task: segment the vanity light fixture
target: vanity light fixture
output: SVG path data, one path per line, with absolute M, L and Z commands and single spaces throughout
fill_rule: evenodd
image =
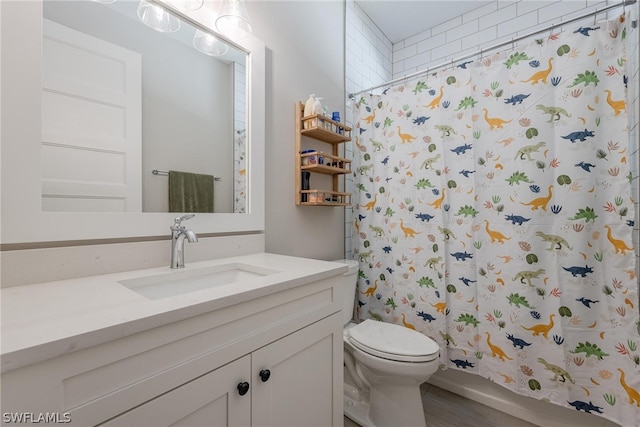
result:
M 203 53 L 210 56 L 220 56 L 225 54 L 229 49 L 228 45 L 216 37 L 210 34 L 200 30 L 196 30 L 194 36 L 193 40 L 193 44 L 194 48 Z
M 175 32 L 179 30 L 181 25 L 179 19 L 164 10 L 160 6 L 151 3 L 145 0 L 141 0 L 137 9 L 137 14 L 140 20 L 146 25 L 160 32 Z
M 249 15 L 243 0 L 223 0 L 222 5 L 215 23 L 216 28 L 220 33 L 230 37 L 232 39 L 237 40 L 251 33 L 252 31 L 252 27 L 250 22 Z

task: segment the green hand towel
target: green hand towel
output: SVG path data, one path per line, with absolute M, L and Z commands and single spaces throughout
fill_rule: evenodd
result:
M 210 175 L 174 171 L 169 170 L 169 212 L 214 213 L 214 177 Z

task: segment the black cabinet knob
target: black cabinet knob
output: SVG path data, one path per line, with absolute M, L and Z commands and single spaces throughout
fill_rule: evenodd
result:
M 238 393 L 242 396 L 246 394 L 249 390 L 250 386 L 248 382 L 242 382 L 237 385 Z
M 271 374 L 270 370 L 266 369 L 259 371 L 259 375 L 262 381 L 263 382 L 267 382 L 270 377 Z

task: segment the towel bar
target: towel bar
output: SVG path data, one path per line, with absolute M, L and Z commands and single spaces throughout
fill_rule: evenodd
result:
M 155 169 L 153 171 L 152 169 L 152 174 L 157 175 L 168 175 L 168 171 L 167 171 Z M 215 176 L 214 175 L 214 180 L 217 181 L 221 181 L 222 179 L 221 177 Z

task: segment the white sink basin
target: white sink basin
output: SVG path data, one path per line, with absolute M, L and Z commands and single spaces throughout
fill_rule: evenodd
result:
M 257 266 L 241 263 L 226 264 L 197 269 L 183 270 L 157 275 L 119 281 L 118 283 L 135 292 L 149 299 L 155 300 L 235 283 L 245 280 L 280 272 L 279 271 Z

